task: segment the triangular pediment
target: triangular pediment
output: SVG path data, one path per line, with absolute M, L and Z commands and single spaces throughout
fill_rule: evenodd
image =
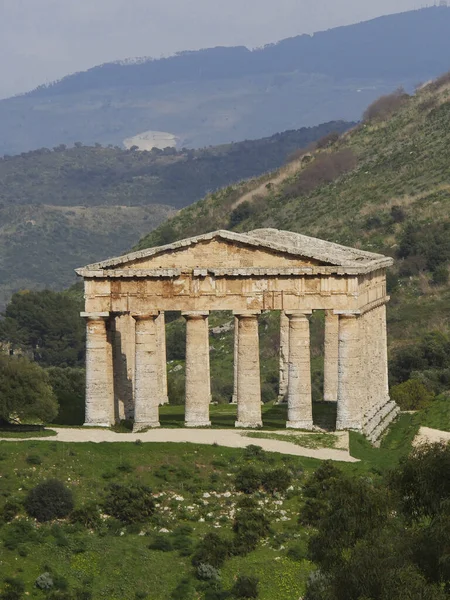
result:
M 147 249 L 97 263 L 78 270 L 78 274 L 86 276 L 86 272 L 126 270 L 152 271 L 160 269 L 218 269 L 260 268 L 273 269 L 312 267 L 363 267 L 371 263 L 389 260 L 380 255 L 366 252 L 291 232 L 272 229 L 261 229 L 245 233 L 237 233 L 222 230 L 172 243 L 164 246 Z

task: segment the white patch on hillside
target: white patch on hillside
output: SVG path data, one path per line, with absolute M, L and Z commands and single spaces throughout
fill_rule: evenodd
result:
M 150 150 L 153 148 L 163 149 L 169 147 L 175 148 L 179 139 L 173 134 L 167 132 L 151 131 L 146 131 L 128 138 L 123 141 L 124 146 L 129 149 L 133 146 L 137 146 L 139 150 Z

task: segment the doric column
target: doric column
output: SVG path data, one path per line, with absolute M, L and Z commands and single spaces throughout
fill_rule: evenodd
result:
M 167 374 L 166 338 L 165 323 L 165 314 L 162 310 L 156 319 L 157 335 L 157 349 L 160 362 L 160 367 L 158 372 L 161 398 L 161 404 L 164 405 L 169 403 L 168 397 Z
M 237 316 L 234 316 L 234 354 L 233 369 L 234 373 L 233 386 L 233 392 L 232 403 L 237 405 L 237 401 L 238 375 L 238 348 L 239 336 L 238 332 L 239 326 L 239 321 Z
M 82 317 L 86 318 L 86 383 L 85 426 L 109 427 L 115 422 L 114 405 L 114 384 L 112 347 L 109 339 L 107 326 L 110 313 L 99 313 L 95 314 L 81 313 Z
M 389 402 L 389 390 L 388 367 L 388 355 L 387 332 L 387 308 L 386 304 L 383 304 L 376 309 L 379 321 L 380 341 L 380 370 L 381 374 L 380 381 L 380 392 L 382 399 Z
M 364 399 L 363 386 L 367 384 L 363 381 L 362 372 L 363 367 L 361 355 L 362 349 L 360 330 L 360 316 L 349 314 L 342 314 L 339 319 L 339 347 L 338 380 L 337 429 L 342 430 L 349 429 L 362 430 L 362 415 Z
M 281 310 L 280 321 L 280 342 L 279 365 L 279 386 L 278 403 L 286 402 L 288 390 L 288 379 L 289 347 L 289 319 L 285 312 Z
M 185 426 L 190 427 L 206 427 L 211 425 L 209 417 L 209 407 L 211 400 L 211 394 L 209 350 L 208 312 L 195 311 L 195 312 L 182 313 L 186 320 L 186 391 L 185 414 Z
M 306 429 L 312 430 L 313 426 L 311 382 L 310 347 L 310 326 L 309 321 L 305 313 L 299 311 L 295 311 L 287 314 L 289 321 L 289 351 L 288 384 L 288 417 L 287 428 Z
M 157 312 L 153 312 L 145 315 L 133 315 L 136 322 L 135 371 L 135 410 L 133 431 L 137 432 L 152 427 L 159 427 L 159 406 L 161 402 L 161 389 L 158 374 L 160 367 L 160 358 L 157 345 L 157 328 L 156 324 Z
M 338 358 L 339 336 L 339 316 L 334 314 L 333 310 L 325 311 L 325 328 L 324 351 L 324 400 L 337 402 L 338 386 Z
M 259 347 L 258 318 L 259 312 L 248 312 L 237 314 L 238 320 L 238 349 L 237 372 L 237 419 L 235 427 L 254 428 L 262 426 L 261 405 L 261 393 Z

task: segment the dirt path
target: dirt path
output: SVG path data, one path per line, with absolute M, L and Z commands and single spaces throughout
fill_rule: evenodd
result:
M 446 442 L 450 442 L 450 432 L 447 432 L 426 427 L 421 427 L 418 433 L 413 442 L 413 446 L 416 447 L 423 443 L 434 443 L 443 441 Z
M 216 443 L 220 446 L 243 448 L 251 444 L 261 446 L 264 450 L 288 455 L 301 456 L 325 460 L 330 460 L 346 462 L 358 462 L 356 458 L 351 457 L 348 451 L 348 432 L 335 434 L 339 436 L 338 447 L 343 449 L 317 448 L 305 448 L 287 441 L 272 440 L 247 437 L 245 430 L 183 429 L 157 429 L 137 434 L 129 433 L 121 434 L 108 430 L 81 428 L 52 428 L 58 434 L 53 437 L 21 438 L 0 438 L 0 441 L 32 441 L 85 442 L 99 443 L 104 442 L 134 442 L 139 439 L 143 442 L 156 442 L 191 443 L 212 445 Z M 269 433 L 286 434 L 285 430 Z M 304 434 L 309 436 L 313 434 Z

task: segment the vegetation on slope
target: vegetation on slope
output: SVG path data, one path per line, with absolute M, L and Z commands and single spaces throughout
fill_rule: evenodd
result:
M 20 289 L 63 288 L 74 282 L 73 268 L 126 252 L 144 233 L 162 223 L 177 208 L 188 205 L 209 191 L 280 166 L 291 153 L 334 131 L 343 132 L 351 124 L 336 122 L 296 131 L 290 131 L 264 139 L 195 151 L 187 150 L 177 152 L 173 149 L 138 152 L 122 150 L 118 148 L 84 147 L 79 144 L 72 148 L 58 146 L 53 151 L 42 149 L 17 156 L 0 158 L 0 309 L 12 294 Z

